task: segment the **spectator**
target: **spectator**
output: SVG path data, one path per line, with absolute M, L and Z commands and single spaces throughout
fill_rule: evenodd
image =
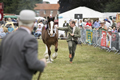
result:
M 8 33 L 10 33 L 14 31 L 14 30 L 11 24 L 10 25 L 8 28 Z
M 6 24 L 8 21 L 8 19 L 6 18 L 4 20 Z
M 63 26 L 64 27 L 68 27 L 69 25 L 65 20 Z M 67 31 L 65 31 L 65 37 L 67 37 Z
M 44 25 L 43 22 L 42 23 L 42 19 L 38 24 L 38 26 L 41 25 L 41 29 Z
M 108 19 L 104 19 L 105 25 L 107 26 L 107 30 L 111 25 L 108 21 Z
M 92 29 L 92 24 L 90 19 L 89 19 L 86 24 L 87 28 L 88 29 Z
M 105 30 L 106 31 L 107 30 L 107 26 L 106 26 L 104 21 L 101 21 L 100 23 L 100 27 L 97 29 L 101 30 Z
M 41 24 L 39 24 L 35 34 L 33 35 L 37 38 L 38 36 L 38 40 L 41 35 L 41 33 L 42 29 Z
M 99 19 L 95 19 L 97 20 L 95 21 L 93 27 L 94 25 L 95 30 L 96 29 L 100 27 L 100 23 Z
M 80 22 L 79 26 L 82 27 L 83 27 L 83 23 L 81 19 Z
M 0 38 L 2 38 L 6 36 L 6 34 L 3 29 L 0 23 Z
M 9 20 L 7 21 L 12 22 L 12 19 L 10 18 L 7 19 Z
M 38 20 L 35 20 L 34 25 L 33 32 L 32 30 L 32 35 L 34 35 L 38 26 L 37 21 Z
M 78 20 L 75 20 L 75 24 L 78 28 L 79 24 L 78 26 Z
M 117 32 L 120 33 L 120 28 L 119 29 L 118 27 Z
M 112 23 L 112 19 L 109 18 L 105 18 L 108 20 L 106 21 L 110 23 L 110 27 L 112 27 L 113 21 Z
M 8 32 L 8 28 L 4 27 L 3 28 L 3 29 L 7 36 Z
M 116 27 L 113 27 L 112 31 L 113 33 L 117 32 Z
M 84 29 L 86 27 L 87 19 L 83 19 L 82 25 Z
M 5 25 L 4 17 L 1 22 L 0 20 L 0 24 L 2 25 Z
M 116 29 L 116 24 L 114 20 L 112 20 L 112 24 L 113 22 L 112 27 L 112 28 L 115 27 Z

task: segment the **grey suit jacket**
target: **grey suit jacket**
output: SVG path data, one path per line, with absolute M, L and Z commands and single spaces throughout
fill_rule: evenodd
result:
M 38 54 L 38 44 L 36 39 L 25 30 L 21 28 L 18 29 L 18 30 L 14 32 L 7 35 L 2 41 L 0 48 L 0 63 L 1 67 L 0 68 L 0 80 L 30 80 L 32 79 L 32 75 L 37 71 L 41 71 L 41 73 L 44 69 L 45 65 L 43 61 L 41 61 L 37 58 Z

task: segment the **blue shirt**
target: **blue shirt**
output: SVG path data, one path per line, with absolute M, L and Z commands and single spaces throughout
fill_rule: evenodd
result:
M 94 28 L 99 28 L 100 26 L 100 21 L 96 22 L 98 21 L 95 21 L 94 26 Z
M 12 32 L 14 29 L 11 27 L 9 27 L 8 30 L 8 32 Z

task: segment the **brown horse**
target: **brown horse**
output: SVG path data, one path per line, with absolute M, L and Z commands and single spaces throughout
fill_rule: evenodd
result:
M 55 52 L 52 56 L 53 60 L 54 59 L 57 57 L 58 45 L 58 31 L 55 26 L 54 23 L 54 18 L 49 18 L 48 16 L 47 27 L 46 29 L 45 26 L 42 28 L 42 39 L 43 41 L 46 45 L 45 58 L 47 59 L 48 57 L 48 62 L 52 63 L 51 62 L 52 60 L 51 57 L 51 50 L 50 49 L 51 45 L 54 45 L 55 47 Z

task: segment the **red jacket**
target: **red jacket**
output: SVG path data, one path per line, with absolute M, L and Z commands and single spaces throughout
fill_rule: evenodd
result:
M 86 25 L 92 26 L 92 24 L 87 22 Z

